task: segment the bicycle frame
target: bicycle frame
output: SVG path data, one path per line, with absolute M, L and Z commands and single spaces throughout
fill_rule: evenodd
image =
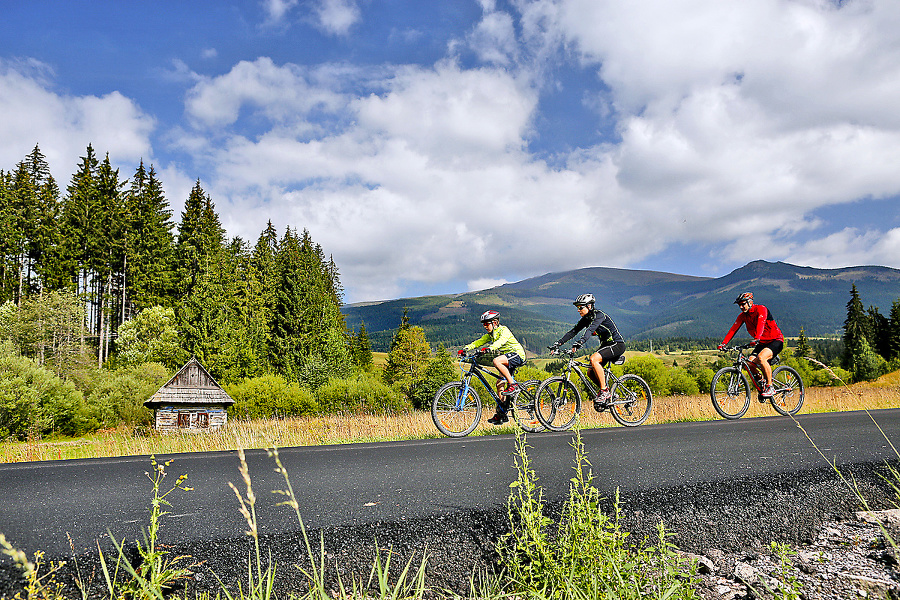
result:
M 755 346 L 755 343 L 741 345 L 736 347 L 738 351 L 733 366 L 739 370 L 747 373 L 750 381 L 756 389 L 758 393 L 762 393 L 763 389 L 757 377 L 762 378 L 764 374 L 761 369 L 754 366 L 748 356 L 744 355 L 743 350 Z M 780 362 L 780 357 L 776 356 L 768 362 L 772 368 Z M 761 382 L 765 385 L 765 379 Z
M 464 357 L 460 359 L 460 368 L 463 373 L 462 377 L 463 387 L 457 401 L 457 408 L 461 408 L 461 404 L 467 396 L 470 385 L 470 381 L 473 375 L 477 377 L 482 383 L 499 408 L 501 405 L 501 400 L 496 393 L 492 384 L 485 378 L 484 374 L 488 374 L 498 380 L 503 379 L 502 375 L 494 373 L 476 362 L 476 357 Z M 470 368 L 466 372 L 461 364 L 468 362 Z
M 568 363 L 563 376 L 569 381 L 569 373 L 573 371 L 577 374 L 581 382 L 592 398 L 596 397 L 599 392 L 584 370 L 593 368 L 591 364 L 582 359 L 572 357 L 568 359 Z M 613 384 L 619 384 L 619 379 L 612 372 L 608 364 L 603 367 L 604 373 L 607 383 L 607 387 L 611 389 Z M 628 404 L 627 399 L 609 402 L 608 406 Z M 624 364 L 624 355 L 612 363 L 613 364 Z

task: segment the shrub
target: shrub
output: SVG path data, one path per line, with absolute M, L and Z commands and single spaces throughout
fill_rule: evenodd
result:
M 690 395 L 694 395 L 699 393 L 700 389 L 697 380 L 685 369 L 680 367 L 671 370 L 669 374 L 669 379 L 668 386 L 671 394 Z
M 441 345 L 437 353 L 429 361 L 422 375 L 411 389 L 410 399 L 414 407 L 418 409 L 429 409 L 436 392 L 445 384 L 459 378 L 459 372 L 448 351 Z
M 318 413 L 319 406 L 312 392 L 296 382 L 290 382 L 280 375 L 266 375 L 247 379 L 239 383 L 222 386 L 235 402 L 228 411 L 234 416 L 241 418 L 266 418 L 276 416 L 297 416 Z
M 669 378 L 666 367 L 662 361 L 656 357 L 644 355 L 629 358 L 622 368 L 623 372 L 636 374 L 645 380 L 655 395 L 665 396 L 670 394 L 669 383 Z
M 72 436 L 80 435 L 90 430 L 90 424 L 84 415 L 82 395 L 71 382 L 64 381 L 53 373 L 39 366 L 31 359 L 19 356 L 13 350 L 11 344 L 5 342 L 0 348 L 0 438 L 10 437 L 22 440 L 32 437 L 41 437 L 54 432 Z
M 403 395 L 374 376 L 368 373 L 361 373 L 355 377 L 331 379 L 317 390 L 318 403 L 323 413 L 363 413 L 394 414 L 410 410 L 413 406 Z
M 165 366 L 155 362 L 121 368 L 113 371 L 94 369 L 83 372 L 81 381 L 85 397 L 85 410 L 94 427 L 112 427 L 122 423 L 133 425 L 149 425 L 152 420 L 152 411 L 142 404 L 159 389 L 169 379 L 169 374 Z

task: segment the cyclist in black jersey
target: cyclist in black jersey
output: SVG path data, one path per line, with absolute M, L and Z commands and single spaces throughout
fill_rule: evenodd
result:
M 611 399 L 611 395 L 606 383 L 603 365 L 610 361 L 614 361 L 625 352 L 625 342 L 612 319 L 605 313 L 595 307 L 595 298 L 593 294 L 587 293 L 579 296 L 573 303 L 576 307 L 581 317 L 574 327 L 559 340 L 549 347 L 552 353 L 556 353 L 561 345 L 574 337 L 581 329 L 585 329 L 584 334 L 572 344 L 572 349 L 576 350 L 583 346 L 589 336 L 594 335 L 600 337 L 600 348 L 590 356 L 592 368 L 588 375 L 599 384 L 600 393 L 594 400 L 594 409 L 600 411 Z

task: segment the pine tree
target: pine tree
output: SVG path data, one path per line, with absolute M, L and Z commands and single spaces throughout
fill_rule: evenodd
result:
M 804 328 L 801 326 L 799 334 L 798 339 L 797 347 L 794 353 L 797 358 L 805 358 L 811 356 L 811 349 L 809 345 L 807 336 L 806 336 Z
M 13 199 L 13 183 L 12 174 L 0 170 L 0 304 L 14 300 L 17 279 L 15 255 L 18 244 L 17 236 L 22 234 L 17 225 L 17 219 Z
M 260 235 L 249 258 L 247 278 L 248 294 L 248 319 L 247 328 L 257 361 L 257 367 L 260 372 L 267 372 L 275 362 L 272 354 L 271 339 L 278 284 L 276 262 L 278 243 L 277 233 L 271 221 L 268 221 L 267 226 Z
M 897 298 L 892 304 L 889 320 L 889 333 L 888 354 L 887 359 L 890 360 L 900 359 L 900 298 Z
M 61 254 L 69 276 L 74 283 L 76 292 L 88 309 L 93 305 L 90 289 L 99 265 L 93 249 L 99 244 L 94 239 L 99 235 L 100 223 L 99 195 L 97 188 L 97 172 L 99 165 L 92 146 L 88 145 L 85 154 L 72 177 L 63 202 L 62 215 L 62 229 L 66 232 L 61 247 Z M 96 322 L 89 313 L 86 317 L 86 323 L 90 324 Z M 84 338 L 80 341 L 84 347 Z
M 127 223 L 126 242 L 126 284 L 131 301 L 138 310 L 154 306 L 172 306 L 174 281 L 174 246 L 172 213 L 152 164 L 148 172 L 141 161 L 132 179 L 130 188 L 126 195 Z
M 868 340 L 874 352 L 887 359 L 890 353 L 890 338 L 889 321 L 887 317 L 881 315 L 877 307 L 870 305 L 867 313 L 870 336 Z
M 361 322 L 359 331 L 353 336 L 352 353 L 354 361 L 358 367 L 364 370 L 368 370 L 372 366 L 373 357 L 371 345 L 364 322 Z
M 211 198 L 204 191 L 198 179 L 190 193 L 181 216 L 176 246 L 177 294 L 188 294 L 204 268 L 204 262 L 211 258 L 220 251 L 224 242 L 225 234 Z
M 845 349 L 842 363 L 845 369 L 852 373 L 854 363 L 862 352 L 863 342 L 869 339 L 868 319 L 854 283 L 851 290 L 851 298 L 847 305 L 847 316 L 844 322 L 844 329 L 843 340 Z
M 408 326 L 397 333 L 393 347 L 389 353 L 383 376 L 386 382 L 392 385 L 412 401 L 417 395 L 417 391 L 431 357 L 431 351 L 423 329 L 418 326 Z

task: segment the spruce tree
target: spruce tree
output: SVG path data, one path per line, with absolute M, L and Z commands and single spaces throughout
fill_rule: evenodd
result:
M 900 359 L 900 297 L 892 302 L 892 307 L 890 313 L 888 329 L 889 330 L 888 339 L 888 354 L 887 359 L 890 360 Z
M 881 314 L 877 307 L 871 304 L 867 312 L 869 331 L 869 336 L 868 341 L 874 352 L 887 359 L 890 353 L 890 340 L 889 319 Z
M 21 232 L 17 225 L 17 221 L 13 198 L 13 183 L 12 174 L 0 170 L 0 304 L 14 300 L 17 279 L 15 255 L 18 242 L 16 238 Z
M 861 301 L 855 283 L 851 290 L 851 298 L 847 305 L 847 316 L 844 322 L 844 331 L 843 338 L 844 346 L 843 367 L 853 374 L 858 371 L 859 364 L 863 359 L 866 352 L 871 352 L 871 347 L 868 341 L 869 337 L 868 317 Z
M 127 222 L 126 241 L 126 284 L 131 302 L 139 310 L 153 306 L 173 306 L 174 270 L 174 246 L 172 213 L 153 166 L 147 171 L 141 161 L 131 181 L 131 185 L 126 195 Z
M 798 341 L 795 353 L 796 358 L 805 358 L 811 356 L 811 349 L 809 345 L 807 336 L 806 336 L 804 328 L 801 325 L 800 331 L 798 337 Z

